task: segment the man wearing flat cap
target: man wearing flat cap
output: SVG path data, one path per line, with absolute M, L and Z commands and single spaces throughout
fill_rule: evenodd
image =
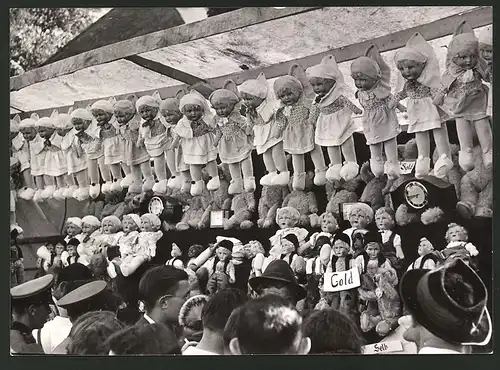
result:
M 42 277 L 27 282 L 14 287 L 10 291 L 11 299 L 12 321 L 10 333 L 10 350 L 11 354 L 20 355 L 38 353 L 43 353 L 42 347 L 38 344 L 32 334 L 32 330 L 41 328 L 47 320 L 51 311 L 49 305 L 52 301 L 50 288 L 52 287 L 54 280 L 53 275 L 49 274 Z

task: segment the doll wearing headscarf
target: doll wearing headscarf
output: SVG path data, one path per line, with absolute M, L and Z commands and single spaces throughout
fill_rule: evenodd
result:
M 109 101 L 103 100 L 96 101 L 91 107 L 92 114 L 96 120 L 99 128 L 99 138 L 102 143 L 104 161 L 104 165 L 108 166 L 113 178 L 111 183 L 105 178 L 107 185 L 109 185 L 109 192 L 120 192 L 125 187 L 130 186 L 130 168 L 125 162 L 125 141 L 119 130 L 120 126 L 114 116 L 114 109 L 113 105 L 117 102 L 113 97 Z M 125 174 L 128 175 L 127 181 L 123 182 L 122 167 Z M 108 171 L 107 176 L 110 176 Z
M 82 218 L 82 232 L 83 238 L 77 248 L 77 252 L 79 256 L 78 262 L 83 264 L 87 266 L 90 262 L 91 256 L 98 250 L 98 246 L 96 242 L 96 238 L 101 234 L 100 226 L 101 228 L 101 223 L 97 217 L 91 215 L 87 215 Z
M 216 160 L 217 156 L 217 150 L 214 144 L 214 128 L 207 123 L 212 123 L 212 114 L 205 98 L 195 90 L 191 90 L 190 93 L 182 97 L 179 104 L 179 108 L 184 115 L 179 121 L 176 126 L 175 131 L 179 137 L 181 147 L 184 161 L 189 166 L 192 183 L 190 191 L 192 196 L 197 196 L 202 194 L 204 186 L 202 175 L 202 167 L 205 166 L 210 178 L 206 186 L 207 190 L 212 191 L 219 189 L 220 185 Z
M 66 220 L 65 227 L 66 235 L 64 239 L 64 240 L 67 244 L 71 239 L 75 238 L 81 241 L 83 241 L 84 237 L 85 237 L 82 233 L 82 220 L 78 217 L 70 217 Z
M 439 178 L 444 178 L 454 165 L 451 159 L 451 152 L 446 123 L 448 116 L 442 108 L 432 104 L 432 97 L 439 90 L 440 82 L 439 64 L 433 49 L 420 34 L 416 33 L 410 38 L 405 47 L 398 50 L 394 57 L 397 67 L 401 73 L 399 77 L 399 85 L 403 85 L 402 90 L 394 95 L 394 105 L 400 100 L 408 98 L 407 108 L 409 123 L 407 133 L 415 133 L 418 152 L 418 156 L 415 168 L 415 177 L 420 178 L 428 175 L 430 171 L 430 139 L 429 134 L 432 130 L 439 158 L 435 164 L 433 174 Z
M 484 77 L 485 84 L 489 87 L 488 94 L 487 113 L 492 120 L 492 95 L 493 89 L 492 85 L 493 81 L 493 50 L 492 31 L 491 26 L 487 26 L 478 34 L 479 48 L 481 56 L 486 63 L 485 74 L 485 79 Z
M 399 177 L 400 171 L 398 157 L 396 137 L 401 131 L 395 109 L 391 104 L 393 98 L 391 94 L 390 81 L 390 69 L 374 44 L 369 46 L 364 56 L 357 58 L 351 65 L 351 74 L 357 88 L 356 96 L 364 108 L 363 121 L 363 132 L 370 149 L 370 165 L 372 173 L 378 178 L 386 172 L 389 179 L 393 180 Z M 400 103 L 396 105 L 399 110 L 405 110 Z M 383 151 L 385 151 L 386 159 L 384 164 Z
M 99 138 L 99 132 L 97 126 L 93 124 L 93 116 L 87 109 L 79 108 L 70 113 L 72 123 L 76 131 L 75 136 L 76 136 L 75 149 L 80 157 L 86 154 L 87 162 L 88 180 L 82 170 L 75 175 L 79 186 L 79 192 L 83 196 L 88 191 L 89 195 L 94 199 L 98 197 L 101 191 L 100 180 L 100 173 L 105 181 L 109 181 L 109 183 L 103 185 L 103 192 L 109 190 L 111 178 L 109 175 L 109 169 L 104 163 L 102 144 Z M 88 179 L 91 179 L 89 185 Z
M 143 96 L 137 100 L 136 105 L 137 110 L 142 119 L 139 131 L 140 136 L 139 143 L 140 146 L 144 145 L 149 155 L 154 160 L 154 170 L 158 181 L 153 185 L 152 190 L 155 192 L 166 193 L 167 187 L 167 176 L 165 154 L 168 143 L 168 135 L 166 126 L 162 116 L 159 113 L 159 99 L 151 96 Z
M 457 28 L 447 49 L 446 69 L 441 80 L 441 90 L 434 99 L 434 104 L 440 105 L 444 102 L 443 106 L 448 109 L 455 119 L 460 146 L 459 157 L 459 165 L 466 173 L 474 168 L 474 159 L 472 154 L 473 140 L 473 133 L 475 129 L 482 151 L 482 157 L 485 168 L 489 169 L 492 165 L 493 138 L 487 112 L 488 98 L 488 87 L 481 82 L 486 78 L 486 62 L 480 57 L 479 44 L 472 27 L 464 20 Z M 470 127 L 473 123 L 474 128 Z
M 240 99 L 237 93 L 237 87 L 233 81 L 226 81 L 223 89 L 219 89 L 215 91 L 210 95 L 209 100 L 217 114 L 214 118 L 213 126 L 215 127 L 215 134 L 214 143 L 217 147 L 219 157 L 222 163 L 228 164 L 231 177 L 228 193 L 232 195 L 241 193 L 244 189 L 245 192 L 254 192 L 256 187 L 251 154 L 253 147 L 253 131 L 239 111 L 240 105 Z
M 359 114 L 363 112 L 345 97 L 346 88 L 343 75 L 340 71 L 333 55 L 329 55 L 324 57 L 321 63 L 307 69 L 306 74 L 317 96 L 311 107 L 310 120 L 315 127 L 315 143 L 323 147 L 327 147 L 330 163 L 325 177 L 330 181 L 343 179 L 347 181 L 353 179 L 359 172 L 356 156 L 353 137 L 356 127 L 352 118 L 353 113 Z M 341 162 L 344 155 L 345 163 Z
M 22 199 L 29 200 L 33 199 L 35 192 L 35 187 L 31 173 L 29 145 L 21 131 L 20 123 L 21 121 L 19 115 L 16 115 L 10 122 L 10 140 L 12 152 L 12 156 L 18 160 L 20 164 L 20 171 L 23 181 L 23 188 L 19 190 L 18 196 Z
M 150 162 L 150 157 L 144 145 L 138 145 L 139 137 L 140 120 L 136 119 L 136 109 L 134 103 L 127 99 L 117 101 L 114 105 L 114 115 L 118 124 L 118 131 L 124 141 L 123 163 L 127 165 L 130 169 L 130 175 L 126 175 L 121 184 L 123 188 L 128 183 L 129 192 L 134 193 L 146 192 L 152 189 L 155 183 Z M 142 179 L 144 176 L 144 184 Z M 127 176 L 130 176 L 128 181 Z
M 260 184 L 264 186 L 277 185 L 284 186 L 288 184 L 290 174 L 287 167 L 286 157 L 283 147 L 283 139 L 276 121 L 275 120 L 275 113 L 280 103 L 272 97 L 272 93 L 269 89 L 265 76 L 262 72 L 255 80 L 248 80 L 239 86 L 238 90 L 247 108 L 246 117 L 248 125 L 253 128 L 254 136 L 254 143 L 258 155 L 263 155 L 264 164 L 268 173 L 260 179 Z
M 274 92 L 283 105 L 276 111 L 276 120 L 283 136 L 283 141 L 284 151 L 292 155 L 293 177 L 292 186 L 294 190 L 304 190 L 306 177 L 304 155 L 309 152 L 315 168 L 314 184 L 318 186 L 326 185 L 326 173 L 327 169 L 321 147 L 315 143 L 314 134 L 315 128 L 312 122 L 309 121 L 309 107 L 312 99 L 310 96 L 313 91 L 302 68 L 296 64 L 291 66 L 288 76 L 283 76 L 277 79 L 274 83 Z

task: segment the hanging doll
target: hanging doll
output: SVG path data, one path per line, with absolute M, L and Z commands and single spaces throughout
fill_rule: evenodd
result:
M 67 244 L 71 239 L 76 238 L 81 241 L 83 240 L 84 236 L 82 233 L 82 221 L 80 218 L 76 217 L 70 217 L 66 220 L 65 227 L 66 235 L 64 239 L 64 240 Z
M 442 108 L 432 104 L 432 97 L 439 90 L 440 82 L 439 64 L 433 49 L 420 34 L 416 33 L 410 38 L 405 47 L 398 50 L 394 57 L 398 69 L 401 73 L 399 80 L 400 92 L 394 95 L 394 102 L 390 106 L 395 106 L 397 101 L 408 98 L 407 109 L 409 118 L 408 133 L 415 133 L 418 151 L 418 156 L 415 168 L 415 177 L 420 178 L 428 175 L 430 171 L 430 131 L 433 135 L 439 157 L 435 164 L 433 173 L 436 177 L 444 178 L 454 165 L 451 159 L 451 152 L 446 123 L 448 116 Z
M 305 162 L 304 155 L 309 152 L 315 168 L 314 184 L 318 186 L 326 185 L 326 173 L 327 169 L 321 147 L 315 143 L 315 127 L 313 123 L 309 121 L 309 108 L 313 99 L 314 93 L 303 69 L 299 65 L 295 64 L 290 67 L 289 75 L 278 78 L 274 83 L 274 91 L 277 97 L 281 102 L 282 106 L 276 111 L 276 121 L 280 129 L 280 136 L 283 135 L 283 143 L 284 151 L 292 155 L 293 177 L 292 186 L 294 190 L 304 190 L 306 184 Z
M 476 257 L 479 253 L 477 249 L 473 244 L 468 241 L 468 233 L 466 229 L 462 226 L 455 223 L 448 224 L 448 229 L 445 235 L 446 242 L 448 243 L 445 249 L 451 248 L 462 247 L 466 249 L 469 253 L 471 257 Z
M 351 238 L 351 248 L 353 245 L 353 235 L 355 231 L 359 230 L 365 232 L 367 231 L 367 227 L 373 220 L 374 215 L 372 208 L 368 204 L 364 203 L 355 203 L 349 207 L 347 214 L 347 218 L 351 226 L 351 227 L 343 231 Z
M 123 136 L 120 134 L 119 125 L 114 115 L 114 109 L 113 105 L 117 102 L 113 97 L 109 101 L 103 100 L 96 101 L 91 107 L 92 114 L 96 120 L 99 128 L 99 138 L 102 144 L 103 154 L 103 163 L 106 166 L 103 173 L 103 167 L 101 167 L 101 174 L 106 182 L 103 186 L 103 193 L 112 192 L 120 192 L 125 187 L 129 187 L 131 183 L 130 167 L 126 165 L 124 156 L 125 152 L 125 142 Z M 122 168 L 127 177 L 124 179 L 122 175 Z M 109 167 L 109 172 L 105 169 Z M 113 179 L 109 176 L 110 172 Z
M 486 63 L 480 56 L 479 43 L 472 28 L 467 22 L 463 21 L 459 24 L 447 49 L 446 68 L 441 80 L 441 91 L 435 96 L 433 103 L 437 105 L 443 104 L 451 113 L 456 122 L 456 127 L 460 145 L 459 158 L 459 165 L 466 173 L 474 168 L 474 159 L 472 154 L 473 138 L 473 133 L 475 129 L 482 151 L 483 164 L 488 170 L 492 165 L 492 132 L 487 113 L 488 97 L 488 88 L 482 82 L 486 77 L 485 71 Z
M 90 263 L 90 259 L 93 254 L 97 251 L 97 245 L 94 239 L 101 234 L 101 223 L 96 217 L 91 215 L 87 215 L 82 218 L 82 231 L 83 239 L 79 245 L 78 244 L 77 252 L 79 256 L 78 261 L 80 263 L 87 265 Z
M 244 190 L 246 192 L 254 192 L 256 187 L 251 154 L 253 147 L 253 130 L 239 111 L 240 108 L 238 92 L 236 84 L 231 80 L 225 82 L 223 89 L 219 89 L 215 91 L 210 95 L 209 100 L 216 112 L 213 124 L 215 128 L 215 133 L 214 144 L 217 148 L 221 162 L 228 165 L 231 177 L 228 193 L 231 195 L 240 193 Z
M 389 179 L 393 180 L 399 177 L 400 168 L 399 166 L 396 137 L 401 131 L 395 109 L 390 107 L 392 97 L 390 85 L 390 69 L 374 44 L 370 45 L 364 56 L 357 58 L 351 65 L 351 74 L 357 88 L 356 96 L 364 108 L 363 123 L 363 132 L 370 149 L 370 165 L 372 173 L 377 177 L 381 177 L 386 172 Z M 398 103 L 397 109 L 404 111 L 404 107 Z M 385 164 L 382 155 L 384 149 L 386 158 Z
M 486 62 L 485 75 L 485 79 L 486 85 L 489 87 L 488 92 L 487 113 L 490 117 L 491 121 L 493 116 L 492 109 L 492 95 L 493 89 L 492 85 L 493 81 L 493 52 L 492 31 L 491 26 L 487 26 L 478 34 L 479 48 L 482 59 Z
M 17 158 L 20 164 L 20 171 L 23 181 L 24 187 L 18 191 L 18 195 L 21 199 L 32 200 L 35 193 L 35 187 L 31 173 L 30 158 L 29 144 L 24 136 L 20 125 L 21 121 L 19 115 L 16 115 L 13 120 L 10 120 L 10 138 L 13 157 Z M 30 132 L 27 127 L 24 132 Z
M 66 267 L 72 264 L 77 263 L 78 263 L 79 257 L 80 257 L 77 251 L 78 245 L 80 244 L 80 240 L 76 238 L 72 238 L 67 242 L 66 246 L 66 250 L 61 254 L 61 258 L 63 266 Z
M 395 227 L 394 213 L 392 209 L 387 207 L 381 207 L 375 213 L 375 222 L 381 235 L 382 243 L 382 253 L 390 262 L 392 266 L 398 273 L 402 273 L 403 264 L 402 260 L 405 258 L 401 244 L 401 237 L 391 230 Z
M 315 101 L 311 107 L 310 120 L 315 127 L 315 143 L 323 147 L 327 147 L 330 163 L 325 178 L 331 181 L 342 179 L 348 181 L 356 177 L 359 171 L 355 149 L 353 135 L 356 130 L 356 126 L 352 118 L 352 114 L 362 114 L 361 110 L 345 97 L 346 89 L 343 76 L 332 54 L 324 57 L 320 64 L 307 69 L 306 73 L 316 95 Z M 344 155 L 345 163 L 341 162 Z
M 113 112 L 118 124 L 118 132 L 124 140 L 123 146 L 123 154 L 122 163 L 129 167 L 130 171 L 130 181 L 132 181 L 129 185 L 128 192 L 133 193 L 147 192 L 152 189 L 155 183 L 150 162 L 150 157 L 144 145 L 139 145 L 139 138 L 140 120 L 136 118 L 136 109 L 134 104 L 131 100 L 135 99 L 135 95 L 128 99 L 120 100 L 115 103 L 113 107 Z M 123 181 L 122 186 L 127 185 L 127 175 Z M 141 180 L 144 176 L 144 182 Z
M 175 131 L 178 136 L 173 145 L 175 149 L 180 143 L 184 161 L 189 166 L 192 183 L 190 191 L 192 196 L 202 195 L 205 183 L 202 178 L 202 167 L 205 166 L 210 178 L 206 186 L 207 190 L 214 191 L 220 187 L 220 183 L 216 160 L 217 154 L 217 150 L 214 144 L 214 128 L 208 125 L 212 122 L 213 115 L 205 98 L 195 90 L 191 90 L 190 93 L 182 97 L 179 104 L 179 108 L 184 115 L 177 124 Z
M 227 288 L 231 284 L 235 284 L 235 272 L 233 263 L 231 261 L 231 255 L 233 246 L 233 242 L 223 237 L 217 237 L 217 242 L 216 255 L 210 259 L 203 265 L 209 271 L 209 279 L 207 283 L 207 290 L 210 295 L 214 294 L 218 291 Z
M 258 155 L 263 155 L 264 164 L 268 173 L 260 179 L 261 186 L 279 185 L 284 186 L 288 184 L 290 176 L 287 166 L 286 156 L 283 147 L 283 139 L 276 121 L 275 120 L 275 113 L 279 105 L 278 101 L 274 99 L 268 85 L 265 75 L 262 72 L 255 80 L 248 80 L 241 84 L 238 89 L 246 107 L 246 117 L 248 125 L 253 128 L 254 136 L 254 143 Z
M 418 249 L 418 253 L 419 257 L 408 267 L 407 271 L 415 269 L 427 269 L 431 270 L 435 268 L 438 260 L 434 253 L 434 247 L 430 241 L 426 238 L 422 237 L 419 242 Z
M 184 264 L 182 261 L 182 252 L 178 245 L 172 242 L 171 255 L 172 258 L 168 260 L 165 264 L 166 265 L 172 266 L 178 269 L 184 270 Z

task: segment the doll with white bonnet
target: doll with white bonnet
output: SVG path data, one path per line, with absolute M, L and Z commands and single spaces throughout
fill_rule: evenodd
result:
M 359 171 L 355 149 L 353 135 L 357 128 L 351 114 L 362 114 L 361 110 L 345 97 L 346 89 L 343 76 L 333 55 L 326 55 L 320 63 L 307 69 L 306 73 L 316 95 L 315 102 L 311 107 L 310 120 L 315 126 L 315 143 L 323 147 L 327 147 L 328 155 L 330 160 L 329 167 L 326 173 L 326 179 L 331 181 L 343 179 L 347 181 L 353 179 Z M 346 161 L 342 163 L 342 155 Z
M 178 245 L 176 243 L 172 243 L 171 254 L 172 258 L 168 260 L 165 264 L 166 265 L 172 266 L 178 269 L 184 270 L 184 263 L 183 263 L 181 258 L 182 256 L 182 252 Z
M 69 217 L 66 221 L 65 225 L 65 229 L 66 235 L 64 239 L 67 244 L 71 239 L 75 238 L 81 241 L 84 239 L 84 235 L 82 233 L 82 221 L 83 220 L 78 217 Z
M 168 132 L 163 118 L 160 114 L 159 106 L 161 99 L 157 93 L 156 97 L 147 95 L 139 98 L 136 103 L 136 108 L 142 119 L 139 131 L 140 136 L 139 145 L 144 145 L 149 155 L 153 160 L 154 164 L 154 170 L 156 175 L 157 181 L 152 188 L 153 192 L 166 193 L 168 180 L 167 174 L 165 154 L 168 144 Z
M 321 147 L 315 143 L 315 126 L 309 119 L 309 109 L 314 93 L 303 69 L 299 65 L 295 64 L 290 67 L 289 75 L 280 77 L 274 81 L 274 91 L 278 99 L 281 101 L 282 105 L 276 112 L 276 120 L 280 129 L 280 135 L 283 134 L 283 141 L 284 151 L 292 155 L 293 177 L 292 186 L 294 190 L 304 190 L 306 177 L 305 168 L 305 160 L 304 155 L 309 153 L 314 164 L 315 170 L 314 184 L 318 186 L 326 185 L 326 173 L 327 169 Z
M 32 199 L 35 193 L 35 185 L 31 174 L 30 157 L 29 145 L 21 131 L 20 123 L 21 121 L 19 115 L 15 115 L 14 119 L 10 119 L 10 139 L 12 151 L 12 156 L 18 160 L 20 164 L 20 171 L 23 181 L 23 188 L 19 190 L 18 195 L 21 199 L 30 200 Z
M 493 145 L 492 132 L 487 112 L 488 98 L 488 87 L 482 83 L 486 76 L 486 62 L 481 58 L 478 41 L 471 26 L 464 20 L 458 26 L 447 49 L 446 68 L 441 80 L 441 90 L 435 97 L 433 101 L 435 105 L 441 105 L 451 112 L 452 116 L 455 120 L 460 147 L 459 156 L 459 165 L 466 173 L 474 168 L 474 160 L 472 152 L 474 132 L 475 130 L 482 152 L 483 165 L 488 169 L 492 167 Z
M 118 100 L 114 105 L 114 115 L 118 124 L 118 131 L 124 141 L 123 163 L 130 168 L 130 175 L 126 176 L 121 185 L 126 188 L 127 182 L 127 176 L 130 176 L 129 192 L 134 193 L 146 192 L 152 189 L 155 183 L 150 162 L 150 157 L 144 145 L 139 145 L 139 136 L 140 120 L 136 118 L 136 109 L 134 104 L 130 99 Z
M 260 184 L 263 186 L 275 185 L 284 186 L 288 184 L 290 176 L 287 166 L 286 156 L 283 147 L 283 136 L 278 134 L 280 133 L 275 120 L 275 113 L 280 103 L 273 97 L 264 74 L 262 72 L 256 79 L 248 80 L 238 87 L 240 97 L 242 98 L 247 109 L 246 114 L 246 118 L 249 126 L 253 127 L 254 137 L 254 143 L 258 155 L 263 155 L 264 164 L 268 173 L 260 179 Z
M 370 149 L 370 165 L 372 173 L 377 177 L 381 177 L 386 172 L 389 179 L 393 180 L 399 177 L 400 171 L 398 157 L 396 137 L 401 131 L 396 112 L 394 107 L 390 106 L 393 98 L 391 93 L 390 80 L 390 69 L 375 45 L 370 45 L 364 55 L 353 61 L 351 65 L 351 75 L 357 88 L 356 96 L 364 110 L 363 119 L 363 132 Z M 404 107 L 398 103 L 397 108 L 404 111 Z M 385 151 L 386 161 L 382 158 Z
M 87 215 L 82 218 L 82 231 L 83 239 L 77 248 L 77 252 L 79 256 L 78 261 L 80 263 L 87 265 L 90 263 L 90 259 L 92 255 L 96 252 L 98 248 L 97 244 L 95 240 L 101 233 L 100 226 L 101 228 L 101 223 L 97 217 L 91 215 Z
M 485 84 L 489 87 L 488 94 L 487 113 L 490 117 L 491 120 L 493 115 L 492 112 L 493 109 L 492 104 L 492 95 L 493 89 L 492 85 L 493 81 L 493 52 L 492 29 L 490 25 L 481 30 L 478 35 L 479 48 L 482 59 L 486 62 L 485 75 Z
M 217 147 L 219 157 L 222 163 L 228 164 L 231 177 L 228 193 L 231 195 L 240 193 L 244 190 L 246 192 L 254 192 L 256 187 L 251 154 L 253 147 L 253 129 L 248 124 L 245 118 L 239 113 L 240 103 L 236 84 L 231 80 L 225 82 L 223 89 L 216 90 L 210 95 L 209 100 L 216 113 L 213 124 L 215 128 L 215 133 L 214 143 Z
M 396 269 L 397 272 L 401 272 L 402 264 L 405 257 L 401 245 L 401 237 L 392 230 L 395 226 L 394 211 L 388 207 L 380 207 L 375 213 L 375 222 L 381 236 L 382 242 L 382 252 L 386 258 L 390 260 L 392 267 Z
M 418 249 L 418 253 L 419 257 L 407 268 L 407 271 L 415 269 L 426 269 L 431 270 L 435 268 L 437 264 L 438 259 L 433 252 L 434 251 L 434 247 L 430 241 L 426 237 L 422 237 L 419 242 Z
M 408 116 L 408 133 L 415 133 L 418 152 L 418 156 L 415 168 L 415 177 L 420 178 L 429 174 L 430 170 L 430 133 L 432 132 L 439 157 L 435 164 L 433 172 L 435 177 L 444 178 L 454 165 L 451 159 L 451 152 L 446 123 L 448 116 L 441 107 L 432 104 L 432 97 L 439 90 L 440 82 L 439 64 L 433 49 L 420 34 L 416 33 L 410 38 L 405 47 L 398 50 L 394 56 L 394 60 L 400 72 L 399 85 L 403 85 L 401 91 L 394 95 L 394 104 L 400 100 L 408 98 L 407 108 Z
M 104 100 L 99 100 L 92 104 L 91 109 L 92 114 L 96 120 L 99 128 L 99 137 L 102 143 L 104 161 L 104 165 L 108 166 L 112 176 L 112 183 L 109 184 L 109 174 L 101 174 L 109 187 L 109 192 L 117 192 L 121 191 L 123 187 L 128 187 L 131 183 L 130 168 L 125 163 L 124 155 L 125 149 L 125 141 L 119 130 L 119 125 L 114 115 L 114 105 L 117 101 L 113 98 L 108 101 Z M 128 176 L 125 182 L 122 174 L 122 167 L 124 172 Z M 107 193 L 106 189 L 103 185 L 103 193 Z
M 452 248 L 461 247 L 465 248 L 471 257 L 476 257 L 479 253 L 477 249 L 473 244 L 468 241 L 468 233 L 466 229 L 462 226 L 455 223 L 448 224 L 448 229 L 445 235 L 446 242 L 448 243 L 445 249 Z
M 184 115 L 177 124 L 175 130 L 176 134 L 178 135 L 184 161 L 189 166 L 192 183 L 190 191 L 192 196 L 196 196 L 201 195 L 205 186 L 202 177 L 202 168 L 205 166 L 210 178 L 206 186 L 207 190 L 212 191 L 219 189 L 220 185 L 216 160 L 217 156 L 217 150 L 214 144 L 214 129 L 208 124 L 212 122 L 213 116 L 207 101 L 200 93 L 195 90 L 191 90 L 189 94 L 184 95 L 181 99 L 179 105 L 179 109 Z

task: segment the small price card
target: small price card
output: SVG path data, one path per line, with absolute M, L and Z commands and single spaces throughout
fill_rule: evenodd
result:
M 326 292 L 334 292 L 347 290 L 359 287 L 360 285 L 360 278 L 358 269 L 356 267 L 349 270 L 341 272 L 327 273 L 324 274 L 324 285 L 323 290 Z
M 395 341 L 390 341 L 382 342 L 366 345 L 362 347 L 362 353 L 365 354 L 379 354 L 395 352 L 403 351 L 403 347 L 400 341 L 394 340 Z

